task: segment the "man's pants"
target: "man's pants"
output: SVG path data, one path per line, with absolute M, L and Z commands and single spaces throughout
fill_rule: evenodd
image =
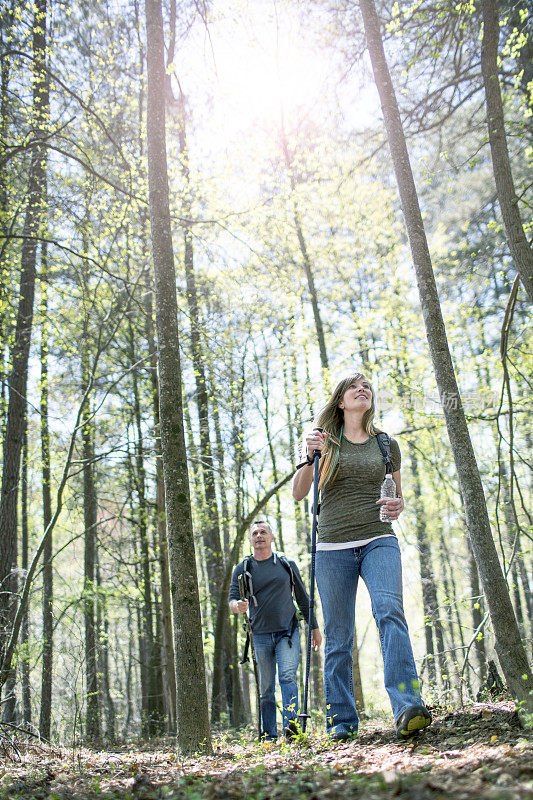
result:
M 262 734 L 269 739 L 277 739 L 277 733 L 275 691 L 276 665 L 278 670 L 278 678 L 281 690 L 283 709 L 283 728 L 285 729 L 290 721 L 296 719 L 298 712 L 298 699 L 297 674 L 300 647 L 298 626 L 289 637 L 289 631 L 283 631 L 272 633 L 254 634 L 254 644 L 260 683 L 262 726 Z

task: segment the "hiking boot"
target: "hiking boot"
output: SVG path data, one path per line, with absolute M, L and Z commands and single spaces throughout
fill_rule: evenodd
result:
M 300 731 L 299 727 L 295 721 L 290 721 L 284 730 L 284 736 L 287 741 L 291 741 L 295 739 L 299 735 Z
M 395 724 L 397 739 L 405 739 L 409 738 L 425 728 L 431 723 L 431 715 L 424 706 L 416 705 L 408 708 L 398 719 Z

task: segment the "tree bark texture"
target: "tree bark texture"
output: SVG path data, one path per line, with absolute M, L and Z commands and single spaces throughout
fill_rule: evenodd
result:
M 140 555 L 140 584 L 142 588 L 142 633 L 146 663 L 146 672 L 147 683 L 142 723 L 147 737 L 153 736 L 162 731 L 163 716 L 162 699 L 157 692 L 158 670 L 160 659 L 154 636 L 153 603 L 152 599 L 151 556 L 148 538 L 148 520 L 146 490 L 146 475 L 144 463 L 144 445 L 142 429 L 141 406 L 137 369 L 135 367 L 137 356 L 135 345 L 135 333 L 130 321 L 129 332 L 130 361 L 132 368 L 133 412 L 136 433 L 135 452 L 135 475 L 134 480 L 138 501 L 138 528 Z
M 149 369 L 151 381 L 155 439 L 156 471 L 156 512 L 157 546 L 160 568 L 162 643 L 163 650 L 162 657 L 163 682 L 169 733 L 176 731 L 176 679 L 173 637 L 171 585 L 166 527 L 164 480 L 162 462 L 159 411 L 159 388 L 157 370 L 157 350 L 153 328 L 152 289 L 148 274 L 146 274 L 145 306 L 146 322 L 146 338 L 150 355 Z
M 42 655 L 41 697 L 39 727 L 40 736 L 47 741 L 51 738 L 53 648 L 53 567 L 52 563 L 53 545 L 53 536 L 51 530 L 47 536 L 43 552 L 42 644 Z M 48 301 L 46 276 L 47 270 L 46 245 L 43 241 L 41 248 L 41 272 L 46 274 L 44 279 L 41 284 L 41 387 L 40 410 L 42 478 L 43 528 L 46 532 L 52 518 L 50 441 L 48 415 L 49 386 L 48 381 Z
M 35 0 L 33 26 L 33 122 L 31 153 L 21 255 L 20 288 L 14 344 L 12 349 L 7 418 L 3 452 L 2 478 L 0 500 L 0 658 L 2 658 L 7 634 L 13 616 L 15 584 L 15 572 L 17 565 L 17 498 L 25 414 L 28 365 L 33 320 L 37 242 L 43 220 L 45 175 L 45 151 L 43 140 L 47 132 L 49 103 L 47 82 L 45 77 L 47 0 Z
M 428 342 L 464 504 L 468 529 L 480 575 L 484 588 L 496 639 L 496 650 L 510 690 L 516 699 L 522 702 L 529 710 L 533 710 L 533 678 L 521 640 L 508 589 L 498 558 L 492 535 L 481 481 L 458 389 L 439 301 L 432 264 L 397 102 L 384 51 L 379 21 L 373 0 L 361 0 L 360 4 L 375 79 L 379 94 L 414 265 Z
M 101 738 L 98 674 L 96 612 L 96 561 L 97 539 L 97 499 L 93 468 L 94 455 L 92 429 L 89 410 L 87 409 L 82 430 L 83 474 L 84 518 L 85 533 L 84 548 L 84 609 L 85 643 L 86 705 L 86 735 L 89 740 L 97 741 Z
M 21 633 L 22 654 L 20 659 L 21 667 L 21 680 L 23 715 L 24 726 L 31 726 L 31 696 L 30 673 L 29 644 L 29 609 L 26 605 L 22 622 Z M 28 457 L 27 424 L 24 432 L 21 477 L 21 537 L 22 541 L 21 566 L 25 574 L 28 568 L 29 533 L 28 518 Z
M 445 654 L 444 637 L 439 611 L 437 588 L 434 576 L 431 553 L 431 548 L 425 525 L 425 515 L 423 506 L 418 461 L 413 443 L 409 441 L 408 448 L 415 500 L 415 525 L 419 557 L 425 629 L 427 664 L 430 681 L 436 679 L 434 636 L 437 647 L 437 656 L 443 688 L 449 689 L 449 671 Z
M 170 220 L 166 147 L 165 104 L 164 92 L 165 80 L 163 22 L 160 0 L 146 0 L 145 7 L 147 42 L 147 144 L 149 197 L 152 249 L 155 276 L 156 318 L 158 353 L 160 423 L 173 606 L 176 662 L 177 707 L 176 712 L 178 745 L 183 754 L 203 749 L 211 750 L 201 621 L 183 420 L 176 287 Z
M 498 57 L 499 23 L 497 3 L 493 0 L 482 0 L 481 5 L 483 21 L 483 35 L 481 51 L 481 64 L 484 86 L 490 148 L 497 194 L 505 229 L 507 242 L 515 267 L 531 302 L 533 302 L 533 249 L 527 240 L 521 220 L 508 151 L 503 108 L 497 61 Z

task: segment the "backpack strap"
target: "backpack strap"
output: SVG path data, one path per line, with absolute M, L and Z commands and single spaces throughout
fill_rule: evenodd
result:
M 383 459 L 385 466 L 385 471 L 392 474 L 393 470 L 392 460 L 391 453 L 391 447 L 390 438 L 388 434 L 384 432 L 379 432 L 376 436 L 377 441 L 382 454 Z
M 286 555 L 282 551 L 274 554 L 276 559 L 276 555 L 279 558 L 280 562 L 285 568 L 288 572 L 290 581 L 291 594 L 294 594 L 294 587 L 295 585 L 293 571 L 289 561 Z

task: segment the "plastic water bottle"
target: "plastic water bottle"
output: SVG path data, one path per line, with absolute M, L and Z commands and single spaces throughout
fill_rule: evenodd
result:
M 392 473 L 387 473 L 381 486 L 380 495 L 380 499 L 392 498 L 396 497 L 396 485 L 392 476 Z M 383 504 L 380 508 L 380 521 L 384 522 L 388 522 L 390 521 L 386 511 L 386 508 Z

